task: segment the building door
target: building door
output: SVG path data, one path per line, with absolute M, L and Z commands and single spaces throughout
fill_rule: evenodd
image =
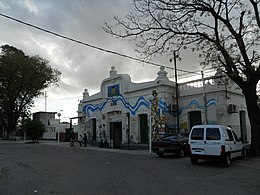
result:
M 65 128 L 65 133 L 66 131 L 65 136 L 65 142 L 69 142 L 70 140 L 70 131 L 71 133 L 70 128 Z
M 139 116 L 139 120 L 140 124 L 139 122 L 140 126 L 139 124 L 140 132 L 141 142 L 148 142 L 148 128 L 147 124 L 148 124 L 147 118 L 147 114 L 142 114 L 140 115 Z
M 247 137 L 246 122 L 246 118 L 245 114 L 246 115 L 245 111 L 241 111 L 239 112 L 240 124 L 240 129 L 242 141 L 244 143 L 248 142 L 247 141 Z
M 92 135 L 92 141 L 96 141 L 97 136 L 96 135 L 96 119 L 94 118 L 95 119 L 91 119 L 91 123 Z
M 112 147 L 115 148 L 119 148 L 121 147 L 122 139 L 122 122 L 110 122 L 110 146 L 112 143 Z
M 201 125 L 202 124 L 201 115 L 201 111 L 192 111 L 190 112 L 189 113 L 189 118 L 190 126 L 190 130 L 193 126 L 197 125 Z

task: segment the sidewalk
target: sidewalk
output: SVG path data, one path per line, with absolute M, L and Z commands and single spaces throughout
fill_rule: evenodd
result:
M 78 142 L 75 142 L 75 144 L 74 148 L 87 150 L 98 151 L 110 152 L 119 153 L 129 154 L 138 155 L 150 155 L 148 150 L 136 150 L 118 149 L 106 148 L 102 148 L 95 146 L 87 145 L 87 147 L 80 147 Z M 40 142 L 41 144 L 54 145 L 61 147 L 73 148 L 71 147 L 69 142 L 60 142 L 49 140 L 41 140 Z
M 87 147 L 80 147 L 78 142 L 75 142 L 75 146 L 74 147 L 70 147 L 70 142 L 59 142 L 58 144 L 57 140 L 41 140 L 40 139 L 39 144 L 43 144 L 55 146 L 70 148 L 74 148 L 87 150 L 98 151 L 112 152 L 117 153 L 121 153 L 139 155 L 150 155 L 148 149 L 139 149 L 141 150 L 133 149 L 135 150 L 121 149 L 103 148 L 101 148 L 97 146 L 93 146 L 89 144 L 88 143 Z M 31 140 L 15 140 L 17 141 L 9 140 L 4 140 L 0 139 L 0 143 L 2 144 L 6 144 L 10 143 L 15 144 L 22 144 L 31 142 Z

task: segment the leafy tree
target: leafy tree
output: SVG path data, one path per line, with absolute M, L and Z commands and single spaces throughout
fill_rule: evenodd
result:
M 171 53 L 181 48 L 199 52 L 199 56 L 203 59 L 201 64 L 205 66 L 210 64 L 214 67 L 221 67 L 225 72 L 241 89 L 245 97 L 251 128 L 251 152 L 255 155 L 260 155 L 260 111 L 257 105 L 258 97 L 256 93 L 257 85 L 260 78 L 260 68 L 259 64 L 260 54 L 259 50 L 260 38 L 260 29 L 259 0 L 133 0 L 135 11 L 128 14 L 123 19 L 115 16 L 116 26 L 106 24 L 104 30 L 108 33 L 119 38 L 129 38 L 136 41 L 138 50 L 144 57 L 150 57 L 155 54 Z
M 33 142 L 35 142 L 35 140 L 39 140 L 42 136 L 45 130 L 45 126 L 43 124 L 40 120 L 30 120 L 26 121 L 26 126 L 25 124 L 26 132 L 27 136 L 32 139 Z
M 23 51 L 11 46 L 7 45 L 0 46 L 0 119 L 4 126 L 7 131 L 7 139 L 11 132 L 16 131 L 17 123 L 20 117 L 24 117 L 30 115 L 30 109 L 34 103 L 34 98 L 42 94 L 42 91 L 53 83 L 56 84 L 59 80 L 61 72 L 55 69 L 52 69 L 48 61 L 38 56 L 31 56 L 25 55 Z

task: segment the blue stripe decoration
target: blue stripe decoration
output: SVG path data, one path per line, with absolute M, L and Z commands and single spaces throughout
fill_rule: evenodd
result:
M 181 115 L 184 110 L 188 109 L 194 105 L 199 109 L 201 109 L 201 110 L 205 108 L 205 105 L 201 105 L 197 100 L 193 100 L 187 105 L 179 108 L 179 109 L 178 113 L 174 113 L 170 111 L 169 106 L 169 105 L 167 106 L 166 102 L 164 102 L 160 100 L 159 99 L 158 106 L 158 107 L 166 113 L 169 113 L 175 116 L 180 115 Z M 216 99 L 212 98 L 213 99 L 209 99 L 206 103 L 206 107 L 213 106 L 211 105 L 216 105 Z
M 188 109 L 194 105 L 199 109 L 201 109 L 201 110 L 205 108 L 205 106 L 208 107 L 212 105 L 216 105 L 216 101 L 213 97 L 213 99 L 209 99 L 206 103 L 205 105 L 198 104 L 200 103 L 196 100 L 192 100 L 187 106 L 181 107 L 179 109 L 178 115 L 180 115 L 184 110 Z
M 135 104 L 133 105 L 126 101 L 122 94 L 118 94 L 120 95 L 112 97 L 107 97 L 102 103 L 94 105 L 92 104 L 88 104 L 83 107 L 83 112 L 85 112 L 88 117 L 90 116 L 90 112 L 102 111 L 105 107 L 107 103 L 111 102 L 115 103 L 119 101 L 123 103 L 124 107 L 133 115 L 136 115 L 136 113 L 139 109 L 142 106 L 146 107 L 148 110 L 151 103 L 143 97 L 144 96 L 139 97 Z M 194 105 L 199 109 L 204 109 L 205 107 L 205 105 L 201 105 L 197 100 L 192 100 L 188 105 L 179 108 L 179 112 L 177 113 L 172 113 L 169 108 L 169 105 L 165 104 L 167 103 L 160 100 L 158 102 L 158 108 L 162 110 L 166 113 L 169 113 L 175 116 L 180 115 L 181 115 L 184 110 L 188 109 Z M 213 106 L 211 105 L 216 105 L 216 101 L 213 97 L 213 99 L 209 99 L 206 103 L 206 107 Z
M 83 107 L 83 110 L 89 118 L 90 114 L 90 112 L 101 111 L 103 110 L 107 103 L 111 102 L 116 103 L 117 101 L 121 101 L 126 109 L 129 110 L 132 115 L 136 115 L 136 113 L 141 106 L 144 106 L 149 109 L 150 102 L 143 97 L 144 96 L 139 97 L 135 104 L 133 105 L 126 101 L 122 94 L 118 94 L 120 95 L 112 97 L 107 97 L 102 103 L 94 105 L 92 104 L 88 104 Z

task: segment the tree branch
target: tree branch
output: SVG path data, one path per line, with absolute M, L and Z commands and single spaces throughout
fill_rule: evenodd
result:
M 257 24 L 260 29 L 260 17 L 259 13 L 258 6 L 259 1 L 249 0 L 251 3 L 253 7 L 255 14 Z

